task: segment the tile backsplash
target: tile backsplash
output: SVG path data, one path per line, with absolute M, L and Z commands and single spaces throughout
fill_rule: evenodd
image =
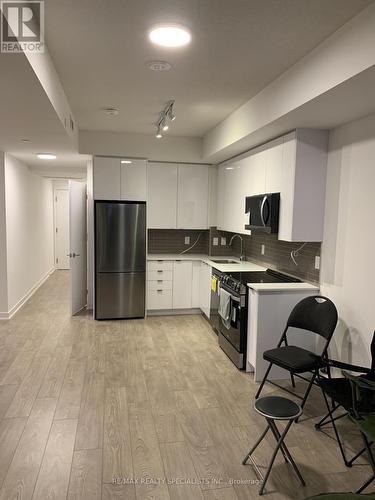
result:
M 243 250 L 246 260 L 250 260 L 260 265 L 281 271 L 311 282 L 319 283 L 319 270 L 315 270 L 315 257 L 320 256 L 321 244 L 315 242 L 307 243 L 296 258 L 297 266 L 293 263 L 290 255 L 291 251 L 296 250 L 302 243 L 292 243 L 278 240 L 276 235 L 258 234 L 250 236 L 243 234 Z M 164 254 L 169 253 L 179 253 L 188 248 L 195 242 L 199 235 L 201 235 L 197 244 L 187 254 L 203 254 L 215 256 L 240 256 L 240 240 L 237 238 L 233 240 L 233 244 L 229 247 L 229 242 L 234 233 L 223 231 L 219 231 L 214 226 L 210 230 L 154 229 L 148 229 L 148 252 Z M 190 236 L 190 244 L 185 244 L 185 236 Z M 221 245 L 221 237 L 226 238 L 226 245 Z M 260 254 L 262 245 L 264 245 L 265 251 L 264 255 Z M 213 245 L 214 238 L 218 238 L 218 245 Z
M 171 229 L 148 229 L 148 253 L 161 253 L 159 254 L 168 253 L 179 253 L 189 248 L 196 240 L 201 233 L 201 235 L 196 245 L 187 253 L 192 254 L 209 254 L 209 230 L 193 230 Z M 190 243 L 185 245 L 185 237 L 190 236 Z
M 303 244 L 296 242 L 292 243 L 284 241 L 278 240 L 277 235 L 257 234 L 252 235 L 241 235 L 243 239 L 243 252 L 247 260 L 250 260 L 260 265 L 284 272 L 310 282 L 319 283 L 319 270 L 315 269 L 315 257 L 321 255 L 321 243 L 313 242 L 307 243 L 299 253 L 299 255 L 296 259 L 297 267 L 293 262 L 290 255 L 292 251 L 297 249 Z M 240 253 L 240 240 L 236 237 L 229 247 L 229 242 L 234 233 L 223 231 L 219 231 L 215 228 L 210 228 L 210 255 L 215 256 L 226 256 L 231 255 L 239 257 Z M 221 237 L 226 238 L 227 245 L 221 247 L 220 242 Z M 213 238 L 219 238 L 219 245 L 214 247 L 213 243 Z M 261 252 L 262 245 L 264 245 L 264 256 Z

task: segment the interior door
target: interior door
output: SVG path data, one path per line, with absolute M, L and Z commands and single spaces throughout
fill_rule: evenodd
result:
M 70 241 L 71 297 L 71 312 L 73 316 L 87 305 L 87 230 L 86 209 L 87 205 L 86 200 L 86 183 L 77 181 L 69 181 L 70 185 L 69 210 Z
M 69 249 L 70 247 L 69 240 L 69 189 L 57 189 L 55 192 L 55 247 L 56 269 L 70 269 Z

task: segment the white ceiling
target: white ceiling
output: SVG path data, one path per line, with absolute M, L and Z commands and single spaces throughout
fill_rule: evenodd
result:
M 185 136 L 202 136 L 235 109 L 254 95 L 370 3 L 370 0 L 135 0 L 47 0 L 46 5 L 46 41 L 80 129 L 153 133 L 159 111 L 169 99 L 175 98 L 177 119 L 171 128 L 170 134 Z M 147 30 L 154 24 L 161 22 L 181 22 L 191 29 L 193 36 L 191 45 L 181 49 L 164 49 L 153 46 L 147 39 Z M 155 59 L 167 60 L 173 67 L 170 72 L 156 73 L 146 68 L 146 62 Z M 119 107 L 121 114 L 116 117 L 109 117 L 102 112 L 102 107 Z
M 23 161 L 34 169 L 41 169 L 47 177 L 49 171 L 53 177 L 58 172 L 62 172 L 67 167 L 75 169 L 73 174 L 80 176 L 85 175 L 87 160 L 87 156 L 78 154 L 51 104 L 24 54 L 8 54 L 0 53 L 0 111 L 0 150 L 8 152 Z M 37 158 L 37 154 L 45 152 L 55 153 L 58 158 L 54 161 L 44 161 Z M 21 139 L 30 139 L 29 143 L 23 143 Z

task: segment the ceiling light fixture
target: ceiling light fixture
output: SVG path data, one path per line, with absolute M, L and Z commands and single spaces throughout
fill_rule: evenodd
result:
M 32 141 L 29 139 L 23 138 L 22 137 L 21 142 L 25 143 L 29 143 Z
M 172 67 L 172 65 L 166 61 L 149 61 L 148 63 L 147 61 L 147 66 L 150 70 L 159 72 L 164 71 L 169 71 Z
M 112 107 L 108 107 L 110 108 L 105 108 L 104 111 L 105 111 L 107 115 L 111 116 L 115 116 L 119 115 L 119 109 Z
M 159 125 L 157 130 L 156 137 L 157 138 L 159 139 L 163 137 L 160 129 L 160 127 Z
M 53 154 L 49 154 L 43 153 L 42 154 L 38 154 L 37 156 L 39 159 L 48 160 L 54 160 L 58 157 L 57 156 Z
M 160 45 L 164 47 L 181 47 L 186 45 L 190 43 L 191 39 L 191 34 L 189 30 L 183 26 L 175 24 L 165 24 L 154 26 L 149 32 L 149 39 L 155 44 Z
M 162 131 L 166 131 L 169 129 L 169 125 L 167 121 L 169 119 L 170 121 L 174 121 L 176 117 L 174 114 L 173 109 L 175 102 L 174 100 L 170 100 L 165 107 L 160 113 L 158 122 L 156 123 L 157 131 L 156 137 L 161 139 L 162 135 Z
M 122 159 L 121 164 L 130 164 L 133 162 L 129 160 L 123 160 Z

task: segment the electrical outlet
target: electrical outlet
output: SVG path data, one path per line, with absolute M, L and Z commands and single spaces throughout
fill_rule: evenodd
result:
M 213 240 L 213 246 L 218 246 L 218 237 L 214 237 Z
M 185 236 L 185 245 L 189 245 L 190 243 L 190 236 Z
M 261 246 L 261 255 L 264 255 L 265 253 L 265 246 L 263 243 Z
M 320 268 L 320 256 L 316 255 L 318 256 L 315 256 L 315 269 L 319 270 Z
M 221 246 L 226 246 L 226 238 L 225 237 L 221 237 Z

